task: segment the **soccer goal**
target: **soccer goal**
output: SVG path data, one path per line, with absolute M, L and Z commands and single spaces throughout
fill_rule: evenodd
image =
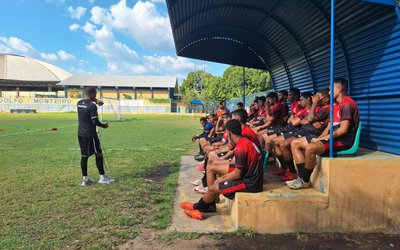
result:
M 123 121 L 131 119 L 133 117 L 131 107 L 124 105 L 123 101 L 119 99 L 109 98 L 108 97 L 102 99 L 104 103 L 99 109 L 99 113 L 100 119 L 102 122 L 103 120 L 110 121 Z

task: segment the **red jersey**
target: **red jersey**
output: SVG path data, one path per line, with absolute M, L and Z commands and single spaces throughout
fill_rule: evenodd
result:
M 236 159 L 235 164 L 235 168 L 241 169 L 242 179 L 247 181 L 246 183 L 246 187 L 254 187 L 262 189 L 263 180 L 262 157 L 259 148 L 252 142 L 248 138 L 242 137 L 237 143 L 234 151 L 235 159 Z
M 263 107 L 259 109 L 257 113 L 257 118 L 259 118 L 263 116 L 265 111 Z
M 351 122 L 348 132 L 344 135 L 338 139 L 345 145 L 353 145 L 359 123 L 359 117 L 358 108 L 354 100 L 348 96 L 345 96 L 341 103 L 335 103 L 334 108 L 334 123 L 333 121 L 334 131 L 340 127 L 340 122 L 347 120 Z
M 255 133 L 254 131 L 247 126 L 243 126 L 242 129 L 242 136 L 247 138 L 251 141 L 256 145 L 257 145 L 258 148 L 261 148 L 261 146 L 256 134 Z
M 282 103 L 278 102 L 274 105 L 275 106 L 270 107 L 269 114 L 270 117 L 274 117 L 275 119 L 275 124 L 272 125 L 285 126 L 286 124 L 286 123 L 284 119 L 287 115 L 287 108 Z
M 291 103 L 290 106 L 290 115 L 294 115 L 299 111 L 303 109 L 303 108 L 300 103 L 300 101 L 299 101 L 295 103 Z
M 302 120 L 309 115 L 310 108 L 306 108 L 306 109 L 297 110 L 297 112 L 293 113 L 295 118 L 300 118 Z

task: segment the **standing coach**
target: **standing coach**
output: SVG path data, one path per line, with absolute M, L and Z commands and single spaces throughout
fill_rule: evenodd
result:
M 109 184 L 115 181 L 114 180 L 106 176 L 104 168 L 104 160 L 100 144 L 100 141 L 96 130 L 96 126 L 104 128 L 109 128 L 108 123 L 101 123 L 98 119 L 97 105 L 101 105 L 104 103 L 96 99 L 96 89 L 92 87 L 89 87 L 84 90 L 85 97 L 77 103 L 78 119 L 79 123 L 78 130 L 78 139 L 81 151 L 81 167 L 83 179 L 81 186 L 87 186 L 97 183 L 88 177 L 87 170 L 88 158 L 94 154 L 96 158 L 96 163 L 100 176 L 99 183 L 104 184 Z

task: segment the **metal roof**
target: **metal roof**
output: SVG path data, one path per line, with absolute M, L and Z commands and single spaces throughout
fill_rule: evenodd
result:
M 83 76 L 73 76 L 57 84 L 63 86 L 84 86 L 107 87 L 132 87 L 155 88 L 175 88 L 177 85 L 177 78 L 169 76 L 124 76 L 102 75 L 87 75 Z
M 330 51 L 330 0 L 324 0 L 186 0 L 166 0 L 176 48 L 177 55 L 181 56 L 267 70 L 270 72 L 275 91 L 297 86 L 301 91 L 312 91 L 329 87 Z M 363 125 L 361 145 L 393 153 L 400 154 L 400 73 L 400 23 L 394 6 L 398 5 L 395 0 L 336 0 L 335 57 L 335 75 L 347 78 L 349 82 L 349 92 L 358 104 Z
M 72 74 L 56 66 L 34 59 L 16 55 L 6 54 L 0 54 L 0 79 L 1 83 L 11 83 L 26 82 L 31 83 L 38 82 L 57 83 L 68 78 L 72 76 Z

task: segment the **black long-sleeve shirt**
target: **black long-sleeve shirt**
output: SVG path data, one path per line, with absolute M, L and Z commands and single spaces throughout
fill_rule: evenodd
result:
M 79 124 L 78 127 L 78 135 L 84 137 L 96 137 L 97 135 L 96 130 L 96 126 L 102 127 L 106 126 L 103 124 L 98 120 L 98 116 L 97 107 L 93 102 L 87 99 L 82 99 L 77 103 L 78 119 Z

